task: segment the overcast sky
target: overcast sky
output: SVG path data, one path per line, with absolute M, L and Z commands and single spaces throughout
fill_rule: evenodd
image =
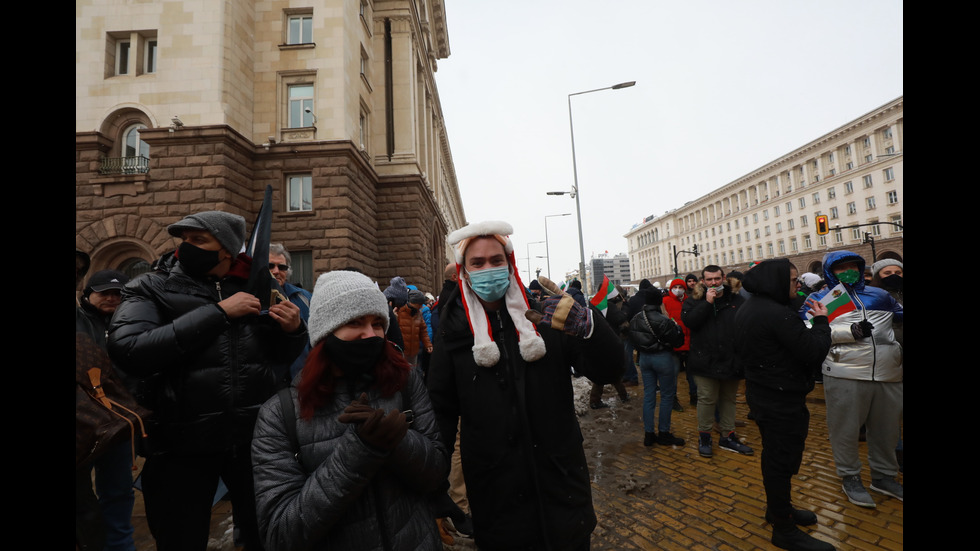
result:
M 594 255 L 628 253 L 625 233 L 647 216 L 672 210 L 738 178 L 903 94 L 903 3 L 895 0 L 748 1 L 446 0 L 446 13 L 451 56 L 438 62 L 437 82 L 464 211 L 468 222 L 500 218 L 514 225 L 513 243 L 523 279 L 536 267 L 548 274 L 548 249 L 552 279 L 559 280 L 580 263 L 574 200 L 567 196 L 548 196 L 547 191 L 571 191 L 574 181 L 567 95 L 636 80 L 636 86 L 575 96 L 571 98 L 586 262 Z M 572 214 L 547 219 L 548 247 L 545 241 L 545 215 Z

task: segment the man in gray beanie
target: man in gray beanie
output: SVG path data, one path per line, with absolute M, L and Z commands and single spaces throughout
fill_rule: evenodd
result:
M 241 216 L 215 211 L 193 214 L 168 227 L 168 233 L 181 240 L 172 260 L 165 255 L 154 270 L 128 283 L 109 329 L 108 348 L 111 359 L 126 374 L 138 380 L 137 400 L 154 413 L 147 427 L 150 445 L 142 474 L 142 486 L 148 523 L 159 551 L 204 548 L 210 529 L 210 509 L 219 476 L 229 489 L 235 522 L 246 550 L 263 549 L 258 530 L 249 452 L 254 424 L 260 406 L 276 391 L 278 381 L 307 344 L 307 332 L 296 305 L 286 300 L 262 312 L 259 299 L 247 291 L 252 259 L 240 252 L 245 241 L 245 221 Z

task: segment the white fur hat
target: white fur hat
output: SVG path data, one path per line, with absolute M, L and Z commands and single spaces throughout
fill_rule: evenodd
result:
M 448 243 L 454 250 L 458 277 L 463 268 L 465 251 L 473 238 L 486 236 L 497 240 L 502 244 L 509 261 L 510 284 L 504 296 L 504 303 L 518 333 L 520 352 L 525 361 L 534 361 L 543 357 L 546 351 L 544 342 L 533 324 L 523 314 L 530 308 L 517 270 L 512 244 L 508 236 L 513 232 L 512 225 L 502 221 L 484 221 L 466 226 L 451 233 L 448 238 Z M 489 319 L 480 301 L 465 278 L 459 277 L 462 298 L 474 340 L 473 352 L 476 363 L 483 367 L 492 367 L 498 363 L 500 356 L 499 350 L 493 339 Z

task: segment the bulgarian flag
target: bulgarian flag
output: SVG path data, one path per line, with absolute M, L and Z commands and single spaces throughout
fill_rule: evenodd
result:
M 605 315 L 608 307 L 608 300 L 617 296 L 618 296 L 618 291 L 613 284 L 609 281 L 608 276 L 604 274 L 602 283 L 599 287 L 598 292 L 594 295 L 590 301 L 590 303 L 598 309 Z
M 828 321 L 832 321 L 837 317 L 841 315 L 855 310 L 856 306 L 842 283 L 839 283 L 819 301 L 826 306 L 828 310 Z M 814 317 L 808 312 L 806 315 L 807 319 Z

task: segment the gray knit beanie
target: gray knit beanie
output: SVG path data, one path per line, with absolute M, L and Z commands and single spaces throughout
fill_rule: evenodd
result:
M 389 325 L 389 308 L 385 297 L 376 283 L 366 276 L 358 272 L 340 270 L 322 274 L 316 282 L 310 305 L 308 327 L 310 342 L 314 345 L 341 326 L 352 319 L 371 314 L 376 315 L 382 319 L 386 333 Z
M 175 237 L 181 237 L 184 230 L 191 229 L 208 231 L 220 243 L 222 247 L 234 256 L 238 255 L 242 250 L 245 239 L 245 219 L 241 216 L 220 211 L 207 211 L 190 215 L 179 221 L 168 226 L 167 230 L 169 234 Z
M 890 266 L 896 266 L 904 271 L 903 264 L 902 262 L 894 259 L 882 259 L 872 264 L 871 269 L 873 276 L 877 275 L 879 271 L 885 267 Z

